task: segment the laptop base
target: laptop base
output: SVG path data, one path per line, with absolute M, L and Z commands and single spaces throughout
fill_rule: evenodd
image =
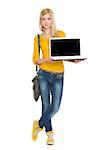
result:
M 57 61 L 65 60 L 69 61 L 70 59 L 70 61 L 77 60 L 83 61 L 87 59 L 88 58 L 79 57 L 75 57 L 67 58 L 69 57 L 65 58 L 66 57 L 62 58 L 64 57 L 60 58 L 62 57 L 59 58 L 55 57 L 57 58 L 53 57 L 52 57 L 50 58 L 54 61 L 55 61 L 59 60 Z

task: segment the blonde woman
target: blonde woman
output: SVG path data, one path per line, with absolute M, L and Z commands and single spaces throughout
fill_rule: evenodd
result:
M 36 119 L 33 123 L 32 135 L 32 139 L 35 141 L 37 138 L 39 132 L 43 130 L 44 127 L 47 135 L 47 144 L 50 145 L 50 144 L 53 145 L 54 143 L 53 134 L 54 134 L 52 126 L 51 118 L 58 112 L 60 105 L 62 96 L 63 88 L 64 72 L 64 68 L 63 61 L 53 61 L 50 59 L 49 48 L 48 50 L 49 45 L 48 45 L 50 36 L 51 37 L 65 37 L 65 33 L 62 31 L 58 31 L 56 28 L 53 11 L 50 9 L 43 9 L 40 14 L 40 19 L 39 21 L 40 29 L 42 32 L 40 35 L 40 43 L 42 55 L 42 60 L 40 57 L 39 59 L 38 44 L 38 36 L 35 37 L 34 42 L 34 48 L 33 59 L 33 63 L 39 65 L 40 68 L 39 73 L 39 80 L 41 92 L 42 108 L 42 115 L 38 122 Z M 50 94 L 52 95 L 52 99 L 50 101 Z

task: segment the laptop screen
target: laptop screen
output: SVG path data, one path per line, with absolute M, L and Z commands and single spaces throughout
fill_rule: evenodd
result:
M 50 42 L 51 56 L 69 56 L 80 55 L 80 39 L 74 39 L 60 38 L 52 38 L 51 37 Z

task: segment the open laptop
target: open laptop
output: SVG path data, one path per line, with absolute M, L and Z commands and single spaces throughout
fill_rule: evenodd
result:
M 81 56 L 80 47 L 80 39 L 67 38 L 63 37 L 56 37 L 58 38 L 54 37 L 56 38 L 50 38 L 49 40 L 49 44 L 50 58 L 53 60 L 85 60 L 86 58 Z

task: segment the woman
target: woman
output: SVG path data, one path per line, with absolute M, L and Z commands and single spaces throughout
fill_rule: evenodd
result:
M 51 118 L 58 112 L 60 105 L 62 96 L 63 86 L 64 72 L 64 68 L 63 61 L 52 61 L 50 58 L 48 46 L 49 47 L 48 43 L 50 37 L 65 37 L 65 33 L 62 31 L 58 31 L 56 28 L 55 24 L 54 15 L 51 9 L 43 9 L 40 14 L 40 19 L 39 21 L 40 29 L 42 32 L 40 35 L 40 44 L 42 51 L 41 49 L 42 56 L 42 60 L 39 56 L 38 47 L 38 36 L 35 37 L 34 41 L 34 45 L 33 62 L 36 66 L 36 64 L 40 66 L 39 75 L 39 80 L 41 92 L 42 108 L 42 115 L 39 121 L 35 120 L 33 123 L 32 135 L 32 139 L 35 141 L 37 138 L 39 131 L 43 130 L 44 126 L 47 136 L 47 144 L 50 145 L 50 144 L 53 145 L 54 144 L 53 133 Z M 50 103 L 50 94 L 52 95 L 52 99 Z

